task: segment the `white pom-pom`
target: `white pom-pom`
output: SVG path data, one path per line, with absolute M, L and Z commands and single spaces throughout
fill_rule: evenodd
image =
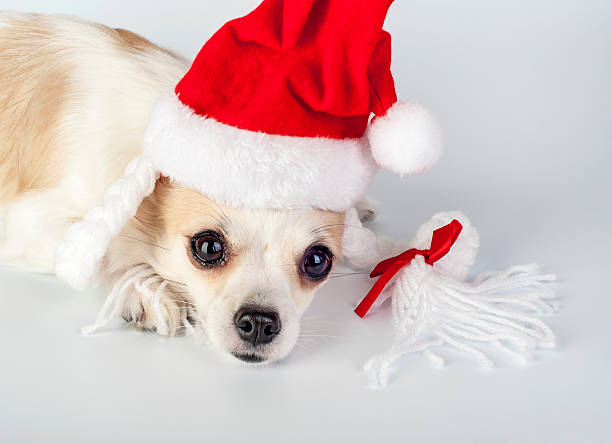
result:
M 415 235 L 409 243 L 411 248 L 426 249 L 430 247 L 433 231 L 448 224 L 454 219 L 458 220 L 462 225 L 462 230 L 460 235 L 448 254 L 436 262 L 434 268 L 451 277 L 456 280 L 462 281 L 466 279 L 469 272 L 475 261 L 479 246 L 479 233 L 472 225 L 468 218 L 462 213 L 458 211 L 438 212 L 421 226 Z
M 399 101 L 390 107 L 386 114 L 373 120 L 367 131 L 367 137 L 369 141 L 373 158 L 380 167 L 401 174 L 409 174 L 422 172 L 435 164 L 441 157 L 444 151 L 442 130 L 437 120 L 431 111 L 421 105 Z

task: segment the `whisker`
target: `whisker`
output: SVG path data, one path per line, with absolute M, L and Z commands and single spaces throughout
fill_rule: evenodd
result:
M 293 263 L 288 263 L 284 264 L 268 264 L 272 266 L 287 267 L 293 267 L 297 264 Z M 244 265 L 249 266 L 259 266 L 262 264 L 260 263 L 244 263 Z
M 314 340 L 310 340 L 306 338 L 299 338 L 296 340 L 296 344 L 300 344 L 319 345 L 323 345 L 319 342 Z
M 329 276 L 328 280 L 329 279 L 331 279 L 340 278 L 354 276 L 353 274 L 343 274 L 339 275 Z
M 325 233 L 329 232 L 329 229 L 335 227 L 341 226 L 347 228 L 354 228 L 359 229 L 363 228 L 361 226 L 351 225 L 343 223 L 336 223 L 334 224 L 329 224 L 318 226 L 314 228 L 311 230 L 313 234 L 318 234 Z
M 181 306 L 177 305 L 175 306 L 170 306 L 165 308 L 172 309 L 179 309 L 179 310 L 187 308 L 195 309 L 196 307 L 192 305 Z
M 161 279 L 165 280 L 167 281 L 178 285 L 187 286 L 187 284 L 177 281 L 168 279 L 167 279 L 162 277 Z
M 345 226 L 345 224 L 344 224 L 338 223 L 340 224 L 328 224 L 316 226 L 313 230 L 314 231 L 318 231 L 327 229 L 332 227 L 341 226 Z
M 333 272 L 329 273 L 330 276 L 334 275 L 335 276 L 340 276 L 359 275 L 368 275 L 371 273 L 365 272 Z
M 138 276 L 136 277 L 143 278 L 152 278 L 156 279 L 173 283 L 178 285 L 187 286 L 187 284 L 177 281 L 165 278 L 159 275 L 148 275 L 146 276 Z
M 304 327 L 312 327 L 325 328 L 329 326 L 336 325 L 337 325 L 337 322 L 331 321 L 325 321 L 321 320 L 319 321 L 310 321 L 306 324 L 302 324 L 301 327 L 302 331 L 307 332 L 311 331 Z M 313 332 L 318 332 L 313 330 L 312 331 Z
M 217 222 L 217 224 L 221 230 L 227 234 L 227 230 L 230 224 L 230 222 L 229 218 L 226 213 L 214 200 L 210 199 L 208 199 L 216 208 L 220 214 L 220 218 L 218 218 L 213 215 L 209 216 L 212 218 Z
M 321 331 L 317 330 L 314 330 L 306 329 L 302 327 L 301 330 L 303 333 L 322 333 L 328 331 L 328 328 L 333 325 L 337 325 L 336 323 L 330 322 L 326 322 L 322 323 L 319 323 L 312 325 L 312 327 L 316 327 L 321 329 Z M 308 325 L 311 326 L 310 324 Z
M 194 303 L 188 300 L 184 299 L 165 299 L 163 300 L 173 302 L 177 302 L 194 305 Z
M 122 237 L 123 237 L 136 241 L 152 246 L 154 246 L 164 250 L 169 251 L 169 249 L 160 245 L 155 244 L 151 242 L 150 242 L 140 239 L 127 235 L 123 234 Z
M 336 335 L 317 334 L 304 334 L 300 336 L 304 338 L 314 338 L 318 337 L 333 338 L 338 338 L 338 336 Z
M 329 315 L 327 314 L 319 314 L 315 315 L 304 316 L 300 319 L 303 321 L 305 320 L 316 319 L 324 317 L 329 317 Z

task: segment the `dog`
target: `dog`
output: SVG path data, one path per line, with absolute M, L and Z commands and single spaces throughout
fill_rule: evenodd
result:
M 54 251 L 70 225 L 84 217 L 87 210 L 102 199 L 105 188 L 122 176 L 125 166 L 140 153 L 142 136 L 155 101 L 174 86 L 190 67 L 186 59 L 129 31 L 62 16 L 4 12 L 0 14 L 0 243 L 0 263 L 38 272 L 54 272 Z M 342 259 L 343 213 L 315 210 L 252 210 L 231 208 L 162 176 L 135 216 L 110 245 L 101 271 L 107 286 L 114 286 L 128 270 L 144 265 L 150 278 L 164 283 L 165 290 L 156 309 L 134 289 L 121 316 L 139 328 L 160 331 L 160 322 L 167 326 L 166 334 L 180 334 L 185 320 L 202 331 L 212 345 L 225 354 L 253 366 L 278 361 L 290 353 L 299 335 L 300 320 L 317 290 L 328 278 L 335 263 Z M 363 201 L 358 209 L 363 220 L 375 216 L 371 202 Z

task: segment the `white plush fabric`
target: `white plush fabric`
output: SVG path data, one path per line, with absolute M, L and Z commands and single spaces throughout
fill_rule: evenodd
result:
M 196 189 L 210 197 L 231 206 L 255 208 L 273 208 L 282 209 L 315 208 L 337 211 L 345 211 L 353 207 L 364 194 L 377 169 L 371 155 L 365 139 L 345 139 L 309 138 L 272 135 L 239 129 L 196 114 L 171 92 L 163 96 L 155 106 L 144 138 L 143 153 L 162 174 L 170 177 L 184 186 Z
M 371 271 L 378 262 L 385 258 L 394 256 L 409 248 L 407 243 L 396 242 L 389 238 L 384 236 L 379 236 L 372 231 L 363 227 L 357 212 L 354 208 L 345 213 L 345 227 L 342 242 L 342 246 L 343 258 L 350 263 L 352 267 L 357 269 Z
M 395 337 L 389 349 L 373 357 L 364 368 L 373 387 L 388 385 L 391 367 L 398 359 L 409 353 L 420 352 L 436 365 L 442 365 L 445 361 L 432 351 L 432 347 L 447 345 L 473 356 L 486 368 L 494 364 L 485 351 L 478 349 L 475 344 L 488 344 L 523 363 L 534 349 L 555 347 L 555 336 L 551 329 L 535 315 L 554 312 L 558 308 L 555 291 L 548 284 L 556 279 L 554 275 L 542 273 L 537 265 L 515 266 L 505 271 L 481 273 L 472 283 L 465 280 L 475 259 L 478 246 L 478 234 L 467 218 L 459 212 L 439 213 L 422 226 L 410 243 L 395 247 L 387 238 L 378 239 L 370 230 L 363 228 L 352 210 L 346 217 L 347 226 L 343 243 L 344 255 L 351 263 L 370 268 L 380 261 L 409 248 L 429 249 L 433 231 L 457 218 L 464 228 L 449 253 L 432 266 L 426 264 L 422 256 L 418 256 L 392 279 L 372 308 L 377 309 L 385 299 L 391 299 Z
M 397 101 L 387 112 L 384 116 L 374 119 L 369 126 L 366 135 L 370 144 L 372 155 L 379 166 L 399 174 L 411 174 L 421 172 L 433 166 L 441 157 L 444 151 L 443 135 L 440 125 L 431 111 L 419 104 Z

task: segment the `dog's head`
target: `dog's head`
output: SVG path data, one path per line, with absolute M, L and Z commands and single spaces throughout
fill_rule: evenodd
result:
M 144 201 L 134 219 L 114 243 L 107 256 L 109 270 L 117 270 L 145 262 L 150 265 L 174 288 L 173 297 L 180 298 L 189 309 L 189 320 L 200 325 L 212 345 L 224 352 L 248 363 L 272 362 L 285 357 L 292 349 L 298 337 L 301 317 L 310 304 L 315 291 L 328 277 L 334 262 L 341 253 L 340 246 L 343 229 L 344 214 L 314 210 L 251 210 L 230 208 L 212 201 L 196 191 L 181 187 L 162 177 L 158 182 L 153 194 Z

